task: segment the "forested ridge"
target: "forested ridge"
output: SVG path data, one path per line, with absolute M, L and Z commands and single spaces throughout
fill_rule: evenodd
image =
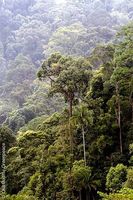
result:
M 36 78 L 36 73 L 44 59 L 47 59 L 53 52 L 59 52 L 66 55 L 83 56 L 88 57 L 96 46 L 102 44 L 114 41 L 114 37 L 120 26 L 127 23 L 132 19 L 132 12 L 133 4 L 132 0 L 122 0 L 116 1 L 112 0 L 108 1 L 96 0 L 85 1 L 81 0 L 74 1 L 68 0 L 64 3 L 56 3 L 59 1 L 51 0 L 4 0 L 5 1 L 0 0 L 0 7 L 0 68 L 1 72 L 0 77 L 0 124 L 6 123 L 14 132 L 16 132 L 29 121 L 34 118 L 43 115 L 49 115 L 63 108 L 62 99 L 59 97 L 52 99 L 47 98 L 48 89 L 49 85 L 44 84 L 40 84 Z M 98 67 L 100 63 L 94 65 L 94 69 Z
M 3 160 L 3 143 L 6 148 L 5 162 L 6 168 L 5 179 L 6 187 L 5 186 L 6 194 L 2 194 L 3 186 L 2 167 L 0 170 L 1 174 L 0 197 L 1 200 L 97 200 L 133 200 L 133 79 L 133 0 L 108 1 L 104 0 L 79 0 L 75 1 L 69 0 L 64 1 L 47 0 L 22 0 L 0 0 L 0 7 L 0 125 L 0 147 L 1 167 Z

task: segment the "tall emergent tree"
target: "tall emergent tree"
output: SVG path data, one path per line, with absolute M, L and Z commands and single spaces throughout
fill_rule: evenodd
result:
M 69 120 L 71 116 L 72 118 L 73 108 L 73 104 L 78 101 L 84 96 L 87 89 L 89 85 L 89 81 L 91 76 L 91 66 L 87 59 L 81 58 L 75 58 L 68 56 L 63 56 L 59 53 L 54 53 L 56 54 L 52 54 L 50 58 L 43 63 L 42 68 L 38 73 L 38 76 L 40 80 L 50 80 L 51 84 L 50 93 L 54 95 L 54 94 L 58 93 L 64 96 L 65 100 L 69 105 Z M 69 126 L 70 143 L 71 153 L 73 156 L 73 138 L 70 130 L 71 128 Z
M 90 63 L 86 60 L 88 59 L 80 58 L 75 58 L 68 56 L 63 56 L 58 53 L 54 53 L 56 54 L 52 54 L 50 58 L 44 62 L 42 66 L 40 71 L 38 72 L 38 76 L 40 80 L 47 80 L 49 79 L 51 83 L 51 87 L 50 92 L 52 94 L 61 93 L 64 97 L 66 102 L 68 102 L 69 106 L 69 115 L 71 118 L 72 114 L 74 101 L 79 101 L 84 95 L 88 87 L 90 78 L 91 76 L 91 68 Z

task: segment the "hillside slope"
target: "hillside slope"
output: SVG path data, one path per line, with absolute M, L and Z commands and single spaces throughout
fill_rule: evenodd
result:
M 58 110 L 62 107 L 62 99 L 59 97 L 49 100 L 47 97 L 48 89 L 48 84 L 40 84 L 36 79 L 36 73 L 42 62 L 46 58 L 53 52 L 58 51 L 64 54 L 79 56 L 89 56 L 96 45 L 110 42 L 121 24 L 122 25 L 133 19 L 133 0 L 110 0 L 112 1 L 104 0 L 92 0 L 88 1 L 78 0 L 76 1 L 68 0 L 64 3 L 60 4 L 56 1 L 52 0 L 30 0 L 26 1 L 20 0 L 7 0 L 3 1 L 1 0 L 0 3 L 0 71 L 1 69 L 0 78 L 0 124 L 5 123 L 16 132 L 22 126 L 29 121 L 37 116 L 44 115 L 48 115 Z

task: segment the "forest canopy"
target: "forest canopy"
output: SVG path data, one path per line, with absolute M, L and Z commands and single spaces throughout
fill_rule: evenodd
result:
M 102 200 L 133 200 L 133 20 L 133 2 L 129 0 L 87 0 L 78 0 L 74 1 L 70 0 L 63 1 L 49 0 L 29 0 L 25 1 L 21 0 L 0 0 L 0 122 L 0 162 L 1 166 L 0 171 L 0 200 Z

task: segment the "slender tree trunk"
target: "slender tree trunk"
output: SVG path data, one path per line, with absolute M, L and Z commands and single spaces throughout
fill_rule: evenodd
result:
M 79 194 L 79 200 L 82 200 L 82 194 L 80 189 Z
M 82 129 L 83 141 L 83 147 L 84 157 L 85 167 L 86 165 L 86 150 L 85 137 L 85 132 L 83 127 L 82 125 Z
M 116 95 L 117 109 L 117 118 L 119 130 L 119 134 L 120 146 L 120 152 L 122 155 L 123 151 L 123 146 L 122 137 L 121 122 L 121 109 L 120 102 L 119 89 L 118 82 L 116 82 Z
M 90 194 L 88 190 L 86 190 L 86 200 L 90 200 Z
M 95 200 L 95 198 L 93 194 L 92 196 L 92 200 Z
M 73 199 L 74 194 L 73 193 L 73 185 L 72 172 L 73 158 L 73 135 L 71 131 L 71 126 L 70 119 L 72 116 L 73 101 L 73 99 L 70 95 L 69 102 L 69 130 L 70 144 L 70 152 L 71 156 L 70 154 L 71 158 L 70 156 L 71 161 L 70 166 L 70 183 L 69 183 L 71 187 L 70 194 L 70 198 L 69 196 L 70 200 Z

